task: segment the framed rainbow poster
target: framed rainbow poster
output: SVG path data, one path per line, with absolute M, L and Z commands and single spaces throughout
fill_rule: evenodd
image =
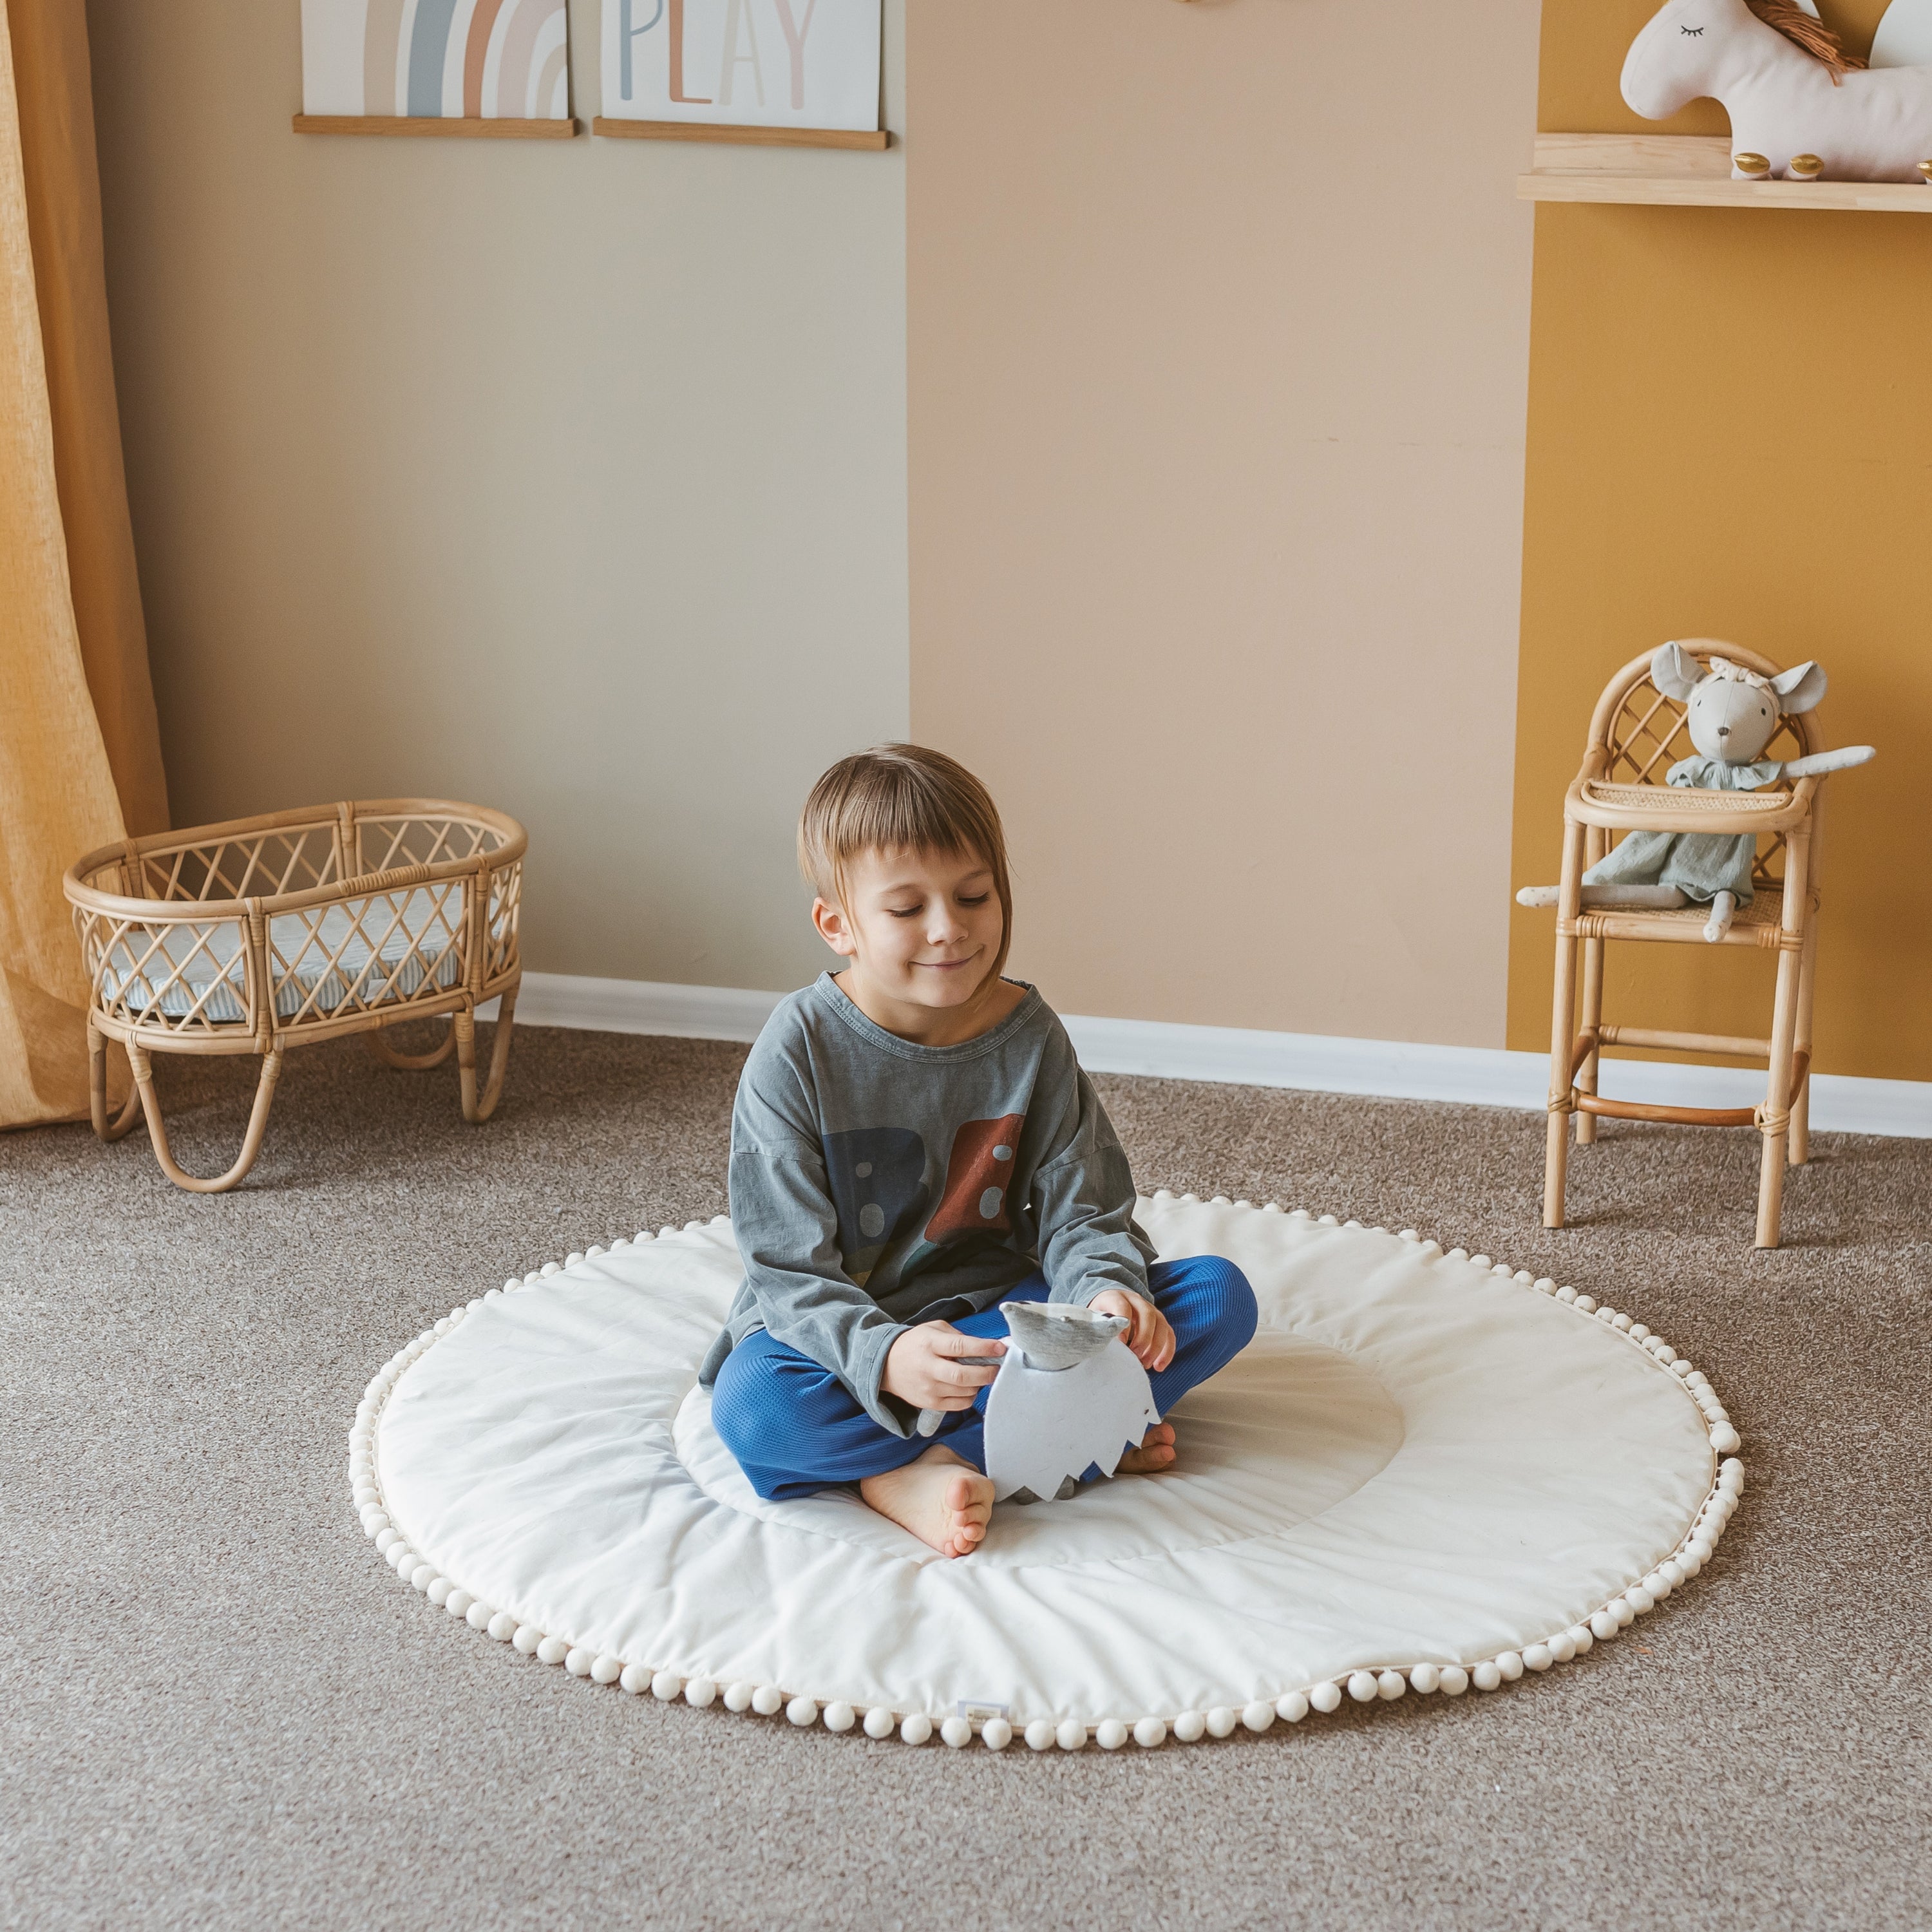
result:
M 304 110 L 294 121 L 298 132 L 567 137 L 576 130 L 570 112 L 567 0 L 302 0 Z
M 598 135 L 884 148 L 890 137 L 880 127 L 881 0 L 602 0 L 602 112 L 592 126 Z

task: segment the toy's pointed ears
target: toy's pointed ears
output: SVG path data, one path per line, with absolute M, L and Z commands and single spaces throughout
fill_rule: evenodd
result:
M 1771 681 L 1784 714 L 1793 715 L 1808 711 L 1820 701 L 1826 692 L 1827 680 L 1822 668 L 1814 661 L 1809 661 L 1774 676 Z
M 1706 673 L 1696 659 L 1675 641 L 1664 644 L 1654 653 L 1651 664 L 1651 680 L 1656 689 L 1664 696 L 1679 701 L 1687 700 Z

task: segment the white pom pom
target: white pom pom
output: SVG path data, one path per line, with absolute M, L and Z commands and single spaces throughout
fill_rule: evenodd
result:
M 752 1706 L 755 1687 L 747 1681 L 735 1681 L 726 1688 L 724 1695 L 724 1702 L 728 1710 L 734 1712 L 742 1712 Z
M 1576 1298 L 1574 1305 L 1579 1312 L 1586 1314 L 1594 1313 L 1598 1306 L 1594 1298 L 1586 1294 L 1580 1294 Z
M 1626 1313 L 1619 1312 L 1613 1316 L 1611 1325 L 1620 1332 L 1628 1334 L 1633 1327 L 1632 1318 Z
M 465 1616 L 476 1600 L 470 1593 L 459 1588 L 452 1588 L 445 1597 L 443 1606 L 449 1614 L 459 1617 Z
M 1741 1448 L 1741 1438 L 1737 1430 L 1727 1422 L 1718 1424 L 1711 1430 L 1709 1438 L 1713 1449 L 1721 1456 L 1729 1456 Z
M 1521 1654 L 1512 1649 L 1502 1653 L 1495 1660 L 1498 1673 L 1504 1681 L 1512 1682 L 1518 1680 L 1523 1675 L 1524 1664 Z
M 1426 1663 L 1413 1666 L 1408 1674 L 1411 1687 L 1419 1694 L 1429 1694 L 1435 1692 L 1439 1688 L 1441 1673 L 1438 1666 Z
M 1594 1646 L 1595 1640 L 1592 1629 L 1588 1623 L 1571 1627 L 1566 1634 L 1575 1648 L 1576 1654 L 1580 1656 L 1587 1654 Z
M 1645 1578 L 1642 1587 L 1655 1603 L 1669 1596 L 1673 1587 L 1673 1580 L 1666 1576 L 1660 1568 Z
M 1324 1214 L 1318 1217 L 1318 1226 L 1333 1228 L 1338 1225 L 1336 1217 L 1332 1214 Z
M 683 1688 L 682 1678 L 669 1670 L 661 1670 L 653 1674 L 650 1687 L 653 1696 L 660 1702 L 674 1701 L 681 1695 Z
M 1188 1710 L 1178 1714 L 1173 1725 L 1174 1734 L 1180 1742 L 1189 1743 L 1197 1742 L 1205 1734 L 1206 1722 L 1204 1714 L 1198 1711 Z
M 1478 1664 L 1471 1674 L 1471 1679 L 1478 1690 L 1487 1692 L 1497 1688 L 1502 1681 L 1502 1673 L 1494 1660 L 1486 1660 Z
M 782 1691 L 776 1686 L 760 1684 L 754 1688 L 750 1706 L 757 1714 L 768 1716 L 776 1714 L 783 1706 L 784 1702 Z
M 1451 1665 L 1440 1667 L 1438 1687 L 1442 1694 L 1456 1697 L 1464 1694 L 1468 1688 L 1470 1680 L 1468 1672 L 1459 1666 Z
M 454 1587 L 447 1578 L 436 1576 L 429 1582 L 424 1592 L 429 1601 L 436 1607 L 442 1607 Z
M 1133 1727 L 1132 1736 L 1136 1744 L 1144 1748 L 1154 1748 L 1164 1743 L 1168 1734 L 1168 1726 L 1165 1720 L 1157 1717 L 1146 1716 L 1138 1720 Z
M 708 1708 L 716 1699 L 719 1692 L 715 1681 L 700 1676 L 690 1680 L 685 1687 L 684 1695 L 687 1704 L 694 1708 Z
M 586 1258 L 594 1259 L 603 1256 L 608 1251 L 601 1244 L 592 1244 L 586 1252 Z
M 1641 1343 L 1649 1336 L 1650 1331 L 1646 1325 L 1640 1322 L 1634 1322 L 1630 1326 L 1627 1332 L 1633 1341 Z
M 1417 1243 L 1420 1240 L 1418 1230 L 1411 1228 L 1399 1231 L 1397 1238 L 1406 1242 Z
M 560 1636 L 545 1636 L 537 1646 L 535 1654 L 538 1661 L 547 1665 L 555 1666 L 562 1664 L 570 1654 L 572 1647 Z
M 539 1277 L 546 1279 L 554 1276 L 561 1271 L 560 1264 L 554 1261 L 543 1264 L 538 1271 Z
M 996 1751 L 1004 1750 L 1011 1742 L 1014 1734 L 1011 1724 L 1004 1718 L 994 1717 L 983 1723 L 981 1732 L 982 1743 L 988 1748 Z
M 359 1521 L 365 1534 L 373 1538 L 391 1526 L 390 1519 L 386 1511 L 374 1502 L 364 1504 L 359 1511 Z
M 1376 1678 L 1378 1695 L 1384 1700 L 1392 1701 L 1402 1696 L 1408 1688 L 1406 1680 L 1400 1672 L 1389 1669 L 1378 1673 Z
M 1493 1264 L 1490 1270 L 1492 1274 L 1505 1279 L 1514 1279 L 1514 1272 L 1507 1264 L 1500 1262 Z
M 1557 1286 L 1552 1278 L 1543 1277 L 1536 1280 L 1532 1285 L 1536 1292 L 1548 1295 L 1553 1295 Z
M 1691 1366 L 1685 1359 L 1681 1357 L 1671 1365 L 1672 1373 L 1687 1380 L 1690 1372 Z
M 1525 1668 L 1540 1672 L 1549 1670 L 1557 1660 L 1551 1648 L 1546 1644 L 1536 1643 L 1527 1646 L 1521 1654 L 1521 1663 Z
M 1706 1532 L 1700 1532 L 1692 1538 L 1688 1546 L 1688 1552 L 1701 1567 L 1711 1561 L 1715 1552 L 1715 1539 Z
M 1096 1726 L 1094 1732 L 1094 1740 L 1102 1749 L 1112 1751 L 1121 1748 L 1127 1742 L 1129 1733 L 1127 1725 L 1118 1719 L 1107 1719 Z
M 1206 1714 L 1204 1720 L 1205 1729 L 1209 1734 L 1218 1739 L 1231 1736 L 1238 1721 L 1237 1714 L 1228 1706 L 1213 1707 Z
M 438 1575 L 434 1565 L 424 1560 L 418 1560 L 410 1568 L 398 1573 L 406 1574 L 412 1588 L 420 1592 L 425 1592 Z
M 1257 1700 L 1246 1705 L 1240 1714 L 1242 1724 L 1251 1731 L 1258 1733 L 1264 1732 L 1275 1722 L 1276 1712 L 1273 1702 Z
M 1324 1682 L 1312 1687 L 1308 1694 L 1310 1703 L 1314 1710 L 1326 1714 L 1333 1712 L 1338 1708 L 1342 1700 L 1342 1694 L 1340 1687 L 1333 1682 Z
M 566 1268 L 574 1267 L 584 1262 L 586 1258 L 584 1253 L 580 1251 L 574 1251 L 566 1256 L 565 1264 Z
M 390 1550 L 403 1540 L 399 1532 L 391 1527 L 381 1529 L 374 1538 L 375 1547 L 379 1553 L 386 1557 Z
M 1680 1562 L 1673 1558 L 1660 1564 L 1657 1574 L 1674 1588 L 1685 1580 L 1685 1574 Z
M 817 1722 L 820 1709 L 815 1701 L 802 1694 L 791 1700 L 785 1706 L 785 1714 L 790 1723 L 800 1728 L 808 1727 Z
M 626 1693 L 633 1696 L 640 1696 L 649 1690 L 652 1672 L 649 1666 L 634 1663 L 626 1665 L 620 1674 L 619 1687 Z
M 836 1733 L 843 1733 L 851 1730 L 856 1722 L 856 1712 L 850 1703 L 842 1701 L 834 1701 L 824 1706 L 823 1720 L 826 1729 Z
M 592 1682 L 600 1685 L 607 1685 L 615 1682 L 621 1675 L 625 1666 L 622 1660 L 607 1654 L 599 1654 L 590 1666 L 589 1674 Z
M 1654 1352 L 1658 1360 L 1667 1366 L 1672 1366 L 1678 1359 L 1673 1348 L 1666 1344 L 1658 1346 Z
M 1719 1473 L 1719 1484 L 1726 1489 L 1741 1492 L 1744 1486 L 1745 1472 L 1742 1461 L 1735 1457 L 1729 1457 L 1720 1466 Z
M 1606 1641 L 1613 1638 L 1619 1633 L 1622 1627 L 1614 1616 L 1607 1610 L 1600 1610 L 1592 1614 L 1588 1621 L 1588 1627 L 1593 1637 L 1598 1641 Z
M 499 1611 L 490 1618 L 486 1627 L 487 1633 L 493 1640 L 500 1642 L 511 1640 L 516 1634 L 520 1625 L 513 1614 L 506 1611 Z
M 1084 1748 L 1088 1741 L 1088 1732 L 1085 1726 L 1072 1719 L 1066 1719 L 1060 1723 L 1056 1732 L 1056 1741 L 1060 1750 L 1069 1752 L 1076 1752 Z
M 1543 1647 L 1547 1649 L 1553 1662 L 1566 1663 L 1574 1659 L 1577 1654 L 1575 1640 L 1566 1631 L 1553 1635 Z M 1526 1663 L 1529 1661 L 1529 1652 L 1526 1651 L 1525 1655 Z
M 1639 1586 L 1632 1587 L 1624 1593 L 1624 1599 L 1634 1614 L 1646 1613 L 1654 1606 L 1655 1600 L 1649 1592 Z
M 1557 1288 L 1556 1297 L 1561 1302 L 1574 1304 L 1577 1298 L 1577 1292 L 1573 1286 L 1566 1285 Z
M 1288 1723 L 1298 1723 L 1308 1714 L 1310 1706 L 1307 1696 L 1299 1690 L 1285 1694 L 1276 1700 L 1276 1707 L 1278 1717 Z M 1177 1735 L 1180 1735 L 1179 1722 L 1177 1719 L 1175 1728 Z
M 1366 1703 L 1374 1701 L 1378 1695 L 1377 1680 L 1373 1675 L 1366 1670 L 1359 1670 L 1352 1673 L 1346 1682 L 1348 1694 L 1356 1701 Z
M 1028 1724 L 1024 1733 L 1024 1741 L 1031 1749 L 1037 1752 L 1051 1748 L 1055 1742 L 1055 1727 L 1048 1720 L 1038 1719 Z
M 1448 1250 L 1445 1258 L 1452 1262 L 1467 1262 L 1470 1258 L 1467 1250 L 1460 1246 Z
M 867 1711 L 862 1721 L 862 1727 L 866 1736 L 874 1739 L 883 1739 L 890 1736 L 896 1727 L 894 1714 L 883 1707 L 873 1707 Z
M 464 1613 L 464 1620 L 472 1629 L 495 1635 L 492 1627 L 500 1613 L 495 1612 L 490 1606 L 478 1600 L 471 1603 Z M 502 1633 L 506 1637 L 512 1633 L 513 1622 L 511 1628 Z
M 1636 1613 L 1635 1608 L 1624 1596 L 1613 1599 L 1605 1607 L 1616 1620 L 1620 1628 L 1625 1627 L 1634 1622 Z
M 1485 1254 L 1478 1253 L 1468 1257 L 1469 1262 L 1473 1268 L 1486 1271 L 1491 1270 L 1494 1264 L 1490 1257 Z
M 914 1745 L 922 1744 L 932 1737 L 933 1729 L 930 1719 L 925 1714 L 915 1712 L 907 1715 L 900 1726 L 900 1736 L 904 1742 Z M 1049 1727 L 1048 1742 L 1051 1742 L 1051 1731 Z

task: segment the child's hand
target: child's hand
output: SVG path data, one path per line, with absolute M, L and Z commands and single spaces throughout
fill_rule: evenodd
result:
M 998 1374 L 998 1366 L 962 1363 L 958 1358 L 994 1356 L 1004 1353 L 1004 1342 L 967 1335 L 944 1321 L 931 1321 L 908 1329 L 896 1340 L 889 1351 L 880 1384 L 885 1391 L 922 1410 L 958 1411 L 970 1408 L 977 1390 L 990 1384 Z
M 1171 1324 L 1154 1304 L 1130 1290 L 1108 1289 L 1095 1296 L 1088 1305 L 1096 1312 L 1120 1316 L 1128 1320 L 1131 1326 L 1121 1338 L 1148 1372 L 1156 1372 L 1168 1366 L 1175 1352 L 1176 1340 Z

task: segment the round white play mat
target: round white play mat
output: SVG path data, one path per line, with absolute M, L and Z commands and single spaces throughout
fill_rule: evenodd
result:
M 1193 1739 L 1413 1692 L 1484 1690 L 1586 1652 L 1697 1574 L 1742 1492 L 1738 1438 L 1707 1378 L 1632 1318 L 1574 1290 L 1403 1232 L 1163 1192 L 1140 1204 L 1141 1220 L 1164 1258 L 1216 1252 L 1245 1270 L 1260 1304 L 1256 1340 L 1174 1411 L 1182 1451 L 1177 1472 L 1093 1483 L 1068 1502 L 998 1507 L 980 1552 L 947 1561 L 842 1490 L 781 1504 L 759 1501 L 715 1433 L 695 1372 L 741 1278 L 730 1226 L 723 1219 L 593 1249 L 454 1309 L 382 1367 L 358 1407 L 350 1439 L 352 1491 L 365 1530 L 400 1576 L 471 1630 L 599 1684 L 872 1736 L 1062 1748 Z

